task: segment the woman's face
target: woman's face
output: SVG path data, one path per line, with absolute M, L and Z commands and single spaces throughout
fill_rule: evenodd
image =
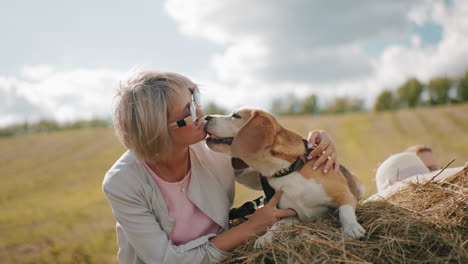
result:
M 169 128 L 172 141 L 175 145 L 183 146 L 187 146 L 198 142 L 202 140 L 206 137 L 206 133 L 204 130 L 204 124 L 203 113 L 201 109 L 197 108 L 198 125 L 194 123 L 181 127 Z M 190 116 L 190 106 L 192 102 L 191 91 L 187 88 L 181 88 L 170 98 L 169 103 L 170 103 L 169 110 L 168 124 L 172 123 Z

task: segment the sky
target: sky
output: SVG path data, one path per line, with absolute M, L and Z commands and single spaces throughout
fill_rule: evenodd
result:
M 115 91 L 119 83 L 135 70 L 150 70 L 176 72 L 186 76 L 199 85 L 202 92 L 202 104 L 213 102 L 229 110 L 242 106 L 253 106 L 268 110 L 273 99 L 293 94 L 299 98 L 312 94 L 317 95 L 322 105 L 336 96 L 356 96 L 364 99 L 367 106 L 371 106 L 378 94 L 385 89 L 394 90 L 408 78 L 415 77 L 424 83 L 434 77 L 445 76 L 455 79 L 468 69 L 468 0 L 404 0 L 382 1 L 292 0 L 288 1 L 270 0 L 249 1 L 245 0 L 132 0 L 92 0 L 71 1 L 67 0 L 13 1 L 0 0 L 0 126 L 26 121 L 34 122 L 40 119 L 51 119 L 63 122 L 94 118 L 110 118 Z

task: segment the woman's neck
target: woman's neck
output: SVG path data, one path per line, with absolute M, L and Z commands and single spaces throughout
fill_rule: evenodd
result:
M 160 159 L 156 158 L 147 162 L 150 168 L 162 179 L 169 182 L 177 182 L 182 180 L 190 169 L 190 164 L 189 147 L 184 147 L 186 148 L 174 149 L 167 155 L 168 159 Z

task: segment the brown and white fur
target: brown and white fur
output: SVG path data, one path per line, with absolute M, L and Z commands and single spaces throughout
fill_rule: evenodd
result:
M 206 139 L 206 144 L 211 150 L 224 153 L 241 159 L 251 167 L 266 177 L 269 183 L 274 189 L 283 191 L 278 207 L 283 209 L 288 208 L 294 209 L 300 219 L 309 219 L 322 216 L 327 212 L 329 207 L 337 207 L 339 211 L 339 218 L 344 232 L 347 236 L 358 239 L 364 236 L 365 231 L 356 220 L 355 209 L 358 200 L 362 195 L 362 185 L 358 182 L 357 178 L 342 166 L 340 166 L 340 171 L 331 170 L 325 175 L 321 169 L 313 171 L 312 166 L 315 159 L 308 161 L 301 169 L 286 176 L 275 178 L 271 176 L 282 169 L 287 168 L 299 157 L 304 155 L 305 147 L 301 136 L 296 133 L 281 126 L 274 116 L 262 110 L 245 108 L 234 111 L 231 115 L 213 115 L 205 117 L 205 130 L 210 136 Z M 272 233 L 268 232 L 256 242 L 256 246 L 261 246 L 271 241 Z

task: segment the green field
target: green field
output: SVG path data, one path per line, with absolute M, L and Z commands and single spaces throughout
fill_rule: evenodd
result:
M 116 254 L 115 223 L 106 200 L 101 190 L 101 183 L 105 173 L 124 150 L 118 143 L 111 129 L 89 129 L 0 139 L 0 263 L 116 263 Z M 381 113 L 364 113 L 341 115 L 284 117 L 279 120 L 284 126 L 307 136 L 307 131 L 314 129 L 325 129 L 331 133 L 337 146 L 340 161 L 363 180 L 367 189 L 366 197 L 376 191 L 373 180 L 375 165 L 393 153 L 396 153 L 413 144 L 426 144 L 433 149 L 442 167 L 454 158 L 452 166 L 462 166 L 468 159 L 468 104 Z M 237 188 L 236 205 L 247 199 L 254 198 L 259 195 L 242 188 Z

